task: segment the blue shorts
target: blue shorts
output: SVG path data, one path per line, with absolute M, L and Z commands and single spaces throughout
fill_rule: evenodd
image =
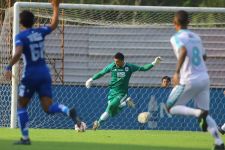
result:
M 19 87 L 19 96 L 22 97 L 32 98 L 32 97 L 36 91 L 39 96 L 40 97 L 46 96 L 52 98 L 52 92 L 51 83 L 52 85 L 51 77 L 49 73 L 48 73 L 37 76 L 31 77 L 32 76 L 22 78 L 21 83 Z

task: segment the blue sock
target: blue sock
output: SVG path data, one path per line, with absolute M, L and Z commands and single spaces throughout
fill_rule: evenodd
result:
M 69 116 L 69 108 L 66 106 L 62 104 L 54 103 L 53 104 L 49 106 L 48 112 L 51 114 L 58 113 L 63 113 Z
M 29 134 L 28 130 L 29 126 L 29 119 L 28 114 L 26 108 L 19 108 L 17 112 L 18 118 L 18 123 L 21 130 L 22 136 L 23 139 L 27 139 L 29 138 Z

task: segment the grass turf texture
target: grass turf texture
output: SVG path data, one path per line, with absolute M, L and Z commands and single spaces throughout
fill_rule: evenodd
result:
M 89 130 L 83 133 L 79 133 L 72 130 L 45 129 L 30 129 L 30 133 L 32 144 L 31 146 L 13 145 L 12 143 L 20 138 L 20 133 L 18 129 L 0 128 L 0 149 L 3 150 L 69 150 L 73 149 L 82 150 L 208 150 L 212 148 L 213 143 L 213 139 L 208 133 L 196 132 L 167 131 L 160 131 L 138 130 L 99 130 L 95 131 Z

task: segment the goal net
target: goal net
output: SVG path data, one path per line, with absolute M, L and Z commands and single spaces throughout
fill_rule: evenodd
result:
M 110 73 L 100 79 L 95 81 L 93 87 L 86 89 L 84 85 L 86 80 L 113 61 L 113 56 L 116 52 L 120 52 L 124 53 L 126 62 L 142 65 L 152 62 L 157 55 L 163 57 L 163 62 L 146 72 L 135 72 L 131 78 L 129 86 L 129 95 L 137 105 L 135 109 L 124 108 L 119 115 L 104 122 L 101 129 L 145 129 L 168 130 L 199 130 L 197 122 L 194 117 L 183 117 L 175 116 L 171 117 L 165 110 L 165 103 L 172 87 L 162 88 L 160 84 L 163 76 L 172 76 L 175 69 L 176 61 L 172 48 L 169 41 L 171 36 L 175 33 L 172 22 L 175 11 L 183 9 L 189 12 L 191 21 L 190 28 L 201 36 L 208 55 L 207 64 L 211 80 L 211 110 L 210 112 L 219 124 L 225 122 L 224 95 L 223 95 L 225 71 L 224 67 L 225 63 L 225 9 L 221 8 L 190 8 L 168 7 L 132 6 L 93 5 L 71 4 L 60 4 L 60 24 L 56 30 L 46 38 L 45 43 L 46 59 L 51 71 L 53 83 L 53 98 L 55 102 L 62 103 L 71 107 L 75 106 L 78 110 L 78 112 L 90 128 L 95 120 L 99 118 L 106 108 L 107 104 L 108 84 L 110 80 Z M 30 126 L 33 128 L 73 128 L 73 124 L 70 119 L 62 115 L 46 115 L 41 108 L 38 97 L 35 95 L 28 108 L 30 119 Z M 10 117 L 16 111 L 11 111 L 11 101 L 15 102 L 15 91 L 12 91 L 12 86 L 16 89 L 20 74 L 23 64 L 20 62 L 15 72 L 18 79 L 12 83 L 0 79 L 0 126 L 5 127 L 10 127 Z M 14 16 L 14 29 L 12 25 L 13 14 L 10 9 L 5 17 L 5 21 L 1 30 L 0 43 L 0 60 L 1 72 L 8 62 L 12 55 L 12 32 L 17 33 L 22 30 L 19 25 Z M 52 10 L 50 4 L 46 3 L 21 3 L 17 5 L 18 10 L 14 8 L 14 15 L 25 9 L 32 11 L 35 15 L 36 22 L 35 27 L 48 25 L 52 14 Z M 137 120 L 138 114 L 144 111 L 150 112 L 150 117 L 147 124 L 139 124 Z M 187 105 L 194 106 L 193 101 Z

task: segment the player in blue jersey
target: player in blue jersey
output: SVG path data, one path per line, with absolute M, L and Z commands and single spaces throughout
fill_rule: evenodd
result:
M 28 114 L 27 110 L 27 106 L 31 99 L 34 93 L 37 92 L 39 96 L 42 107 L 45 112 L 50 114 L 61 113 L 65 114 L 70 117 L 71 117 L 74 122 L 80 125 L 80 120 L 76 113 L 75 108 L 70 109 L 66 106 L 62 104 L 53 103 L 52 98 L 51 79 L 50 72 L 46 64 L 44 56 L 44 42 L 45 36 L 49 34 L 57 28 L 58 22 L 59 4 L 59 0 L 52 0 L 53 14 L 51 24 L 47 26 L 37 28 L 33 28 L 34 22 L 34 15 L 29 11 L 24 10 L 20 14 L 20 23 L 25 29 L 16 35 L 16 50 L 15 54 L 5 69 L 5 76 L 7 79 L 11 79 L 12 73 L 11 74 L 12 67 L 15 63 L 19 61 L 20 57 L 23 56 L 24 68 L 22 76 L 21 83 L 19 87 L 19 92 L 18 109 L 17 113 L 19 126 L 22 134 L 22 139 L 14 144 L 30 145 L 31 143 L 28 132 L 29 122 Z

